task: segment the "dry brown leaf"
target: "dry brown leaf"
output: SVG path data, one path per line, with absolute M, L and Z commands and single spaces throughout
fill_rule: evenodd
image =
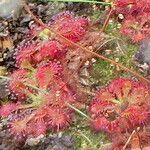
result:
M 7 37 L 2 40 L 1 41 L 1 46 L 0 44 L 1 47 L 0 48 L 5 49 L 9 48 L 8 49 L 14 48 L 13 47 L 13 41 L 11 37 Z

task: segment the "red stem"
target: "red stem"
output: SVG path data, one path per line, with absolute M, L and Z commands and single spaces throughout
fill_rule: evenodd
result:
M 96 57 L 104 60 L 111 63 L 111 64 L 115 64 L 114 65 L 119 67 L 128 72 L 141 79 L 144 81 L 148 82 L 149 84 L 150 82 L 150 80 L 147 79 L 141 75 L 130 69 L 129 69 L 123 65 L 112 60 L 106 57 L 96 53 L 91 50 L 87 48 L 85 48 L 80 45 L 69 40 L 60 34 L 56 32 L 56 31 L 52 29 L 48 26 L 41 21 L 43 20 L 39 20 L 30 10 L 27 4 L 24 2 L 24 7 L 26 11 L 30 14 L 37 23 L 44 27 L 48 29 L 55 34 L 61 38 L 65 41 L 72 44 L 73 46 L 80 49 L 93 55 Z

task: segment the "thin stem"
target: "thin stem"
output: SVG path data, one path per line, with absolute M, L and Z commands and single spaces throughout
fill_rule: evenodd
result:
M 39 20 L 30 10 L 27 4 L 24 1 L 24 7 L 26 11 L 30 14 L 37 23 L 44 27 L 48 29 L 55 34 L 61 38 L 65 41 L 72 44 L 73 46 L 78 48 L 82 50 L 91 54 L 96 57 L 104 60 L 110 63 L 115 65 L 116 66 L 117 66 L 130 73 L 146 82 L 150 83 L 150 80 L 147 79 L 141 75 L 130 69 L 129 69 L 123 65 L 112 60 L 102 55 L 98 54 L 87 48 L 82 47 L 81 45 L 73 42 L 69 40 L 62 35 L 57 32 L 56 31 L 52 29 L 48 26 L 41 21 L 43 20 Z
M 30 84 L 24 83 L 26 86 L 31 87 L 31 88 L 36 90 L 44 94 L 47 94 L 47 91 L 37 87 Z
M 127 141 L 123 147 L 123 149 L 121 150 L 125 150 L 131 140 L 133 136 L 136 132 L 134 129 L 133 131 L 129 137 Z
M 19 106 L 19 109 L 24 109 L 33 108 L 32 104 L 25 104 L 27 105 L 23 105 Z
M 136 130 L 137 138 L 138 136 L 140 150 L 143 150 L 141 141 L 139 133 L 140 128 L 139 126 Z
M 66 103 L 67 106 L 74 110 L 82 116 L 88 119 L 88 120 L 92 120 L 89 116 L 84 113 L 72 105 L 68 103 Z
M 92 0 L 94 1 L 90 0 L 47 0 L 45 1 L 59 2 L 68 2 L 81 3 L 91 3 L 95 4 L 108 5 L 112 5 L 112 3 L 110 2 L 102 2 L 96 1 Z
M 106 19 L 104 23 L 102 28 L 101 28 L 100 32 L 104 32 L 108 24 L 113 11 L 113 7 L 111 7 L 108 14 Z
M 82 136 L 93 148 L 95 148 L 94 144 L 92 142 L 84 133 L 80 131 L 75 131 Z
M 99 50 L 108 43 L 114 40 L 115 40 L 115 38 L 111 38 L 113 39 L 110 39 L 105 42 L 99 46 L 96 52 Z

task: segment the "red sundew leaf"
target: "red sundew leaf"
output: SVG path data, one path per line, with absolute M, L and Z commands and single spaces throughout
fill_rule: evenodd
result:
M 117 79 L 112 81 L 108 87 L 104 87 L 103 89 L 99 90 L 93 100 L 90 102 L 88 110 L 91 116 L 94 120 L 92 124 L 95 130 L 98 131 L 102 130 L 111 133 L 120 132 L 118 131 L 123 132 L 127 130 L 127 129 L 131 130 L 138 126 L 142 126 L 146 124 L 149 119 L 150 109 L 149 111 L 149 106 L 150 98 L 149 100 L 150 92 L 149 86 L 145 86 L 136 81 L 134 81 L 127 79 Z M 101 95 L 105 92 L 108 94 Z M 103 100 L 97 98 L 102 98 L 103 96 Z
M 42 88 L 46 89 L 50 83 L 51 83 L 55 82 L 56 78 L 56 76 L 57 78 L 60 73 L 61 75 L 61 71 L 62 69 L 60 65 L 60 64 L 54 62 L 52 63 L 51 61 L 50 63 L 39 66 L 38 66 L 36 75 L 36 79 L 38 83 L 40 88 Z
M 80 25 L 73 21 L 68 21 L 70 22 L 64 22 L 62 25 L 61 23 L 58 29 L 59 33 L 68 39 L 72 41 L 76 42 L 80 41 L 83 36 L 83 34 L 84 36 L 86 32 L 85 31 L 81 26 L 80 28 Z
M 113 93 L 109 92 L 110 91 L 106 88 L 102 89 L 101 89 L 97 91 L 96 95 L 96 99 L 104 101 L 110 101 L 110 103 L 112 99 L 113 100 L 115 95 Z
M 104 117 L 97 117 L 96 119 L 91 122 L 92 128 L 94 128 L 95 131 L 106 131 L 108 127 L 109 121 Z
M 47 60 L 47 61 L 55 59 L 58 59 L 63 57 L 67 51 L 67 49 L 57 41 L 53 40 L 48 40 L 50 41 L 43 41 L 40 46 L 39 43 L 33 43 L 29 44 L 26 46 L 21 47 L 18 51 L 16 57 L 16 61 L 18 66 L 22 68 L 25 68 L 27 64 L 29 64 L 33 66 L 35 66 L 41 62 Z
M 108 132 L 112 133 L 117 132 L 115 133 L 119 133 L 123 130 L 122 129 L 120 125 L 120 123 L 121 123 L 119 119 L 115 119 L 117 120 L 110 121 L 108 126 L 108 130 L 107 128 Z
M 59 20 L 62 21 L 67 21 L 75 18 L 75 17 L 74 13 L 67 11 L 63 11 L 65 12 L 61 12 L 54 16 L 52 18 L 53 21 Z M 50 23 L 51 25 L 51 22 Z
M 17 65 L 21 67 L 23 64 L 29 62 L 27 63 L 33 64 L 38 62 L 34 62 L 35 60 L 34 61 L 34 56 L 38 51 L 40 47 L 37 43 L 32 43 L 30 44 L 25 45 L 27 46 L 22 46 L 18 51 L 16 57 L 16 61 Z
M 37 111 L 36 112 L 35 116 L 34 117 L 34 121 L 37 122 L 44 122 L 44 121 L 47 116 L 49 112 L 48 109 L 49 111 L 48 106 L 43 106 L 45 107 L 39 107 Z
M 147 86 L 139 85 L 139 86 L 132 89 L 132 91 L 129 96 L 129 103 L 132 104 L 136 104 L 140 105 L 144 104 L 149 105 L 150 103 L 150 88 Z
M 39 51 L 35 52 L 31 59 L 31 64 L 35 66 L 37 65 L 41 62 L 45 60 L 44 56 L 43 58 L 40 52 L 41 50 L 40 48 Z
M 15 103 L 6 103 L 8 104 L 4 104 L 4 105 L 0 107 L 0 116 L 5 117 L 9 116 L 11 113 L 18 109 L 20 105 L 19 105 Z
M 66 48 L 57 41 L 53 41 L 55 40 L 51 41 L 44 42 L 40 50 L 40 53 L 41 57 L 46 59 L 46 58 L 50 60 L 51 59 L 55 59 L 53 58 L 57 59 L 55 58 L 59 59 L 57 58 L 62 58 L 66 52 Z
M 15 121 L 10 123 L 10 127 L 9 130 L 12 135 L 15 136 L 16 139 L 19 140 L 20 140 L 27 136 L 28 132 L 28 128 L 25 120 L 17 120 L 19 121 Z
M 72 114 L 71 115 L 70 111 L 66 111 L 64 108 L 63 110 L 58 108 L 50 108 L 49 110 L 49 114 L 48 118 L 49 122 L 48 120 L 49 127 L 51 130 L 55 130 L 58 131 L 62 129 L 64 129 L 69 126 L 69 125 L 72 120 L 71 118 Z
M 123 23 L 122 21 L 122 26 L 120 30 L 121 33 L 127 36 L 132 39 L 133 42 L 139 42 L 150 36 L 150 25 L 149 27 L 150 21 L 150 1 L 148 0 L 117 0 L 116 3 L 116 13 L 121 14 L 123 14 L 124 18 Z
M 61 78 L 57 78 L 48 88 L 48 93 L 43 96 L 43 100 L 44 100 L 46 105 L 51 105 L 49 106 L 54 107 L 56 106 L 60 108 L 62 108 L 67 107 L 66 103 L 73 104 L 77 103 L 76 102 L 76 96 L 68 86 Z
M 35 122 L 31 122 L 29 125 L 30 127 L 29 128 L 30 134 L 31 134 L 36 137 L 40 135 L 45 135 L 47 130 L 47 127 L 46 122 L 42 121 L 43 120 L 39 120 Z
M 122 98 L 128 96 L 129 93 L 132 88 L 132 81 L 127 79 L 115 79 L 117 80 L 113 80 L 109 86 L 110 87 L 108 87 L 110 92 L 116 95 L 117 98 L 121 100 Z
M 120 123 L 118 119 L 111 121 L 110 121 L 104 117 L 98 117 L 94 119 L 95 120 L 91 122 L 92 126 L 93 127 L 95 131 L 105 131 L 109 133 L 121 132 Z
M 50 129 L 50 130 L 54 131 L 58 131 L 66 128 L 67 127 L 68 127 L 72 120 L 72 112 L 67 109 L 63 108 L 62 110 L 60 107 L 52 107 L 47 104 L 43 107 L 41 107 L 37 109 L 35 114 L 32 120 L 29 122 L 27 127 L 28 131 L 29 132 L 25 132 L 23 129 L 21 132 L 21 134 L 27 135 L 38 136 L 42 134 L 46 134 L 46 131 Z
M 123 24 L 120 30 L 122 34 L 126 35 L 131 38 L 133 42 L 138 42 L 143 40 L 144 39 L 149 37 L 150 35 L 149 30 L 150 32 L 149 22 L 150 24 L 150 12 L 148 13 L 143 13 L 137 16 L 136 18 L 132 16 L 130 16 L 127 18 L 126 19 L 123 23 Z
M 88 109 L 90 113 L 96 115 L 96 116 L 101 113 L 102 113 L 106 110 L 105 109 L 113 107 L 112 103 L 108 101 L 103 101 L 96 99 L 92 101 L 89 106 L 89 109 Z
M 67 13 L 69 12 L 64 12 L 59 14 L 55 17 L 53 22 L 51 23 L 50 24 L 51 27 L 55 29 L 55 30 L 59 32 L 59 34 L 60 34 L 66 38 L 74 42 L 77 42 L 81 40 L 86 33 L 86 29 L 88 25 L 88 20 L 83 18 L 82 19 L 77 17 L 75 17 L 71 14 Z
M 138 106 L 131 106 L 127 108 L 121 115 L 122 117 L 127 119 L 129 123 L 129 125 L 131 128 L 136 126 L 139 125 L 144 125 L 147 121 L 149 117 L 149 112 L 146 108 Z
M 59 89 L 56 91 L 52 89 L 49 93 L 49 94 L 46 95 L 45 98 L 48 104 L 54 107 L 55 106 L 57 106 L 61 108 L 63 107 L 67 107 L 66 103 L 73 104 L 71 103 L 75 103 L 75 99 L 73 95 L 72 96 L 71 92 L 66 92 L 62 90 L 64 89 L 60 90 Z
M 9 90 L 16 94 L 17 96 L 20 100 L 25 98 L 26 96 L 27 91 L 25 91 L 29 89 L 27 87 L 24 83 L 27 81 L 28 71 L 23 69 L 19 69 L 15 71 L 11 74 L 10 78 L 12 79 L 9 81 L 8 89 L 9 87 Z
M 136 4 L 136 1 L 138 0 L 117 0 L 116 2 L 117 6 L 121 7 L 125 6 L 124 7 L 129 5 L 130 4 Z
M 150 9 L 150 1 L 148 0 L 137 0 L 137 5 L 140 9 L 141 8 L 142 11 L 145 12 L 150 12 L 149 7 Z
M 150 12 L 149 10 L 150 6 L 150 4 L 149 0 L 117 0 L 116 3 L 116 10 L 118 13 L 122 13 L 126 16 L 130 15 L 137 16 L 139 14 L 143 13 Z M 134 13 L 135 11 L 136 13 L 136 14 Z

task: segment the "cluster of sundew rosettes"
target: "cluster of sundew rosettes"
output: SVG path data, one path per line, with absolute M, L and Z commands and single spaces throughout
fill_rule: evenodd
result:
M 68 87 L 66 83 L 61 79 L 62 73 L 62 69 L 60 64 L 51 61 L 51 62 L 44 64 L 39 65 L 38 67 L 32 70 L 24 69 L 19 69 L 14 72 L 10 77 L 9 86 L 10 90 L 18 97 L 18 103 L 7 103 L 3 105 L 0 109 L 0 116 L 8 118 L 8 126 L 12 134 L 16 135 L 16 138 L 20 138 L 28 136 L 37 136 L 41 134 L 46 134 L 47 130 L 54 131 L 58 131 L 65 128 L 69 126 L 72 120 L 73 112 L 68 106 L 68 104 L 75 104 L 76 102 L 75 96 Z M 31 113 L 26 114 L 25 111 L 29 111 Z M 36 87 L 37 89 L 33 89 Z M 30 87 L 33 86 L 34 88 Z M 23 114 L 22 116 L 21 111 Z
M 35 29 L 32 29 L 31 33 L 34 33 L 34 37 L 38 39 L 27 43 L 20 47 L 18 49 L 15 55 L 17 69 L 10 76 L 8 83 L 8 87 L 11 93 L 15 94 L 17 98 L 17 103 L 9 102 L 0 107 L 0 116 L 8 119 L 7 125 L 10 132 L 13 135 L 18 139 L 21 139 L 30 136 L 37 136 L 41 134 L 45 134 L 49 131 L 58 131 L 67 128 L 73 120 L 73 115 L 74 111 L 68 105 L 75 105 L 78 103 L 75 97 L 75 93 L 71 91 L 65 80 L 63 76 L 63 72 L 65 68 L 63 68 L 61 63 L 65 57 L 67 52 L 67 45 L 59 40 L 57 40 L 57 36 L 51 36 L 51 34 L 48 35 L 49 37 L 45 39 L 39 39 L 39 36 L 46 36 L 50 31 L 41 27 L 38 28 L 38 35 L 37 33 L 36 26 Z M 80 17 L 75 17 L 74 14 L 67 12 L 63 12 L 54 17 L 49 25 L 54 29 L 65 37 L 74 42 L 80 41 L 86 33 L 88 24 L 88 20 L 84 18 Z M 33 37 L 31 35 L 31 40 Z
M 71 13 L 68 11 L 57 14 L 57 15 L 54 16 L 48 24 L 49 27 L 64 37 L 73 42 L 78 42 L 83 39 L 84 35 L 87 33 L 89 25 L 89 20 L 86 18 L 81 17 L 77 17 L 72 13 Z M 33 37 L 37 35 L 41 37 L 42 38 L 48 38 L 46 37 L 51 36 L 51 38 L 53 38 L 55 37 L 54 33 L 53 33 L 47 29 L 46 29 L 43 27 L 36 26 L 35 28 L 34 26 L 30 33 Z M 62 43 L 67 46 L 68 46 L 69 43 Z
M 65 46 L 62 45 L 62 44 L 55 40 L 46 40 L 48 41 L 44 41 L 28 43 L 25 45 L 19 48 L 16 53 L 16 63 L 17 67 L 20 67 L 25 68 L 23 67 L 30 63 L 33 66 L 35 66 L 39 64 L 44 61 L 48 61 L 56 59 L 58 60 L 63 58 L 63 56 L 65 56 L 66 51 L 67 51 Z
M 139 126 L 144 126 L 149 121 L 150 117 L 150 108 L 149 110 L 150 102 L 150 88 L 147 86 L 143 85 L 137 81 L 135 81 L 127 79 L 116 79 L 111 82 L 107 87 L 102 88 L 98 90 L 96 95 L 92 101 L 90 102 L 88 110 L 91 116 L 92 120 L 91 124 L 94 130 L 99 131 L 105 131 L 109 133 L 124 132 L 131 129 L 131 130 Z
M 142 40 L 147 38 L 150 37 L 150 1 L 148 0 L 117 0 L 116 3 L 116 11 L 118 14 L 122 14 L 124 16 L 124 20 L 123 20 L 121 29 L 120 30 L 122 34 L 129 36 L 132 40 L 133 42 L 137 42 L 142 41 Z

